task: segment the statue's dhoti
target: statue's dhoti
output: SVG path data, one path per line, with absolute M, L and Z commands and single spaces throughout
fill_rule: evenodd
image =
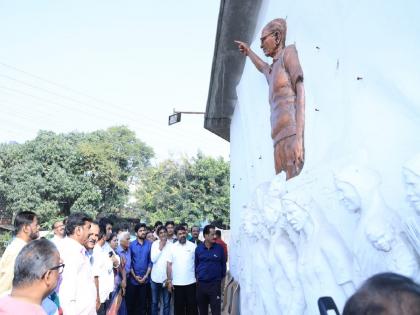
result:
M 274 152 L 275 170 L 277 175 L 282 171 L 286 171 L 286 179 L 289 179 L 295 176 L 299 175 L 303 167 L 303 162 L 299 162 L 296 165 L 295 160 L 293 148 L 293 145 L 296 140 L 296 134 L 294 134 L 276 142 L 274 146 Z
M 278 174 L 282 171 L 286 171 L 286 179 L 289 179 L 299 174 L 303 167 L 303 162 L 296 163 L 294 153 L 294 143 L 297 139 L 296 132 L 296 97 L 295 95 L 291 95 L 287 96 L 277 96 L 270 105 L 271 113 L 270 117 L 272 130 L 271 136 L 273 140 L 275 167 L 276 174 Z

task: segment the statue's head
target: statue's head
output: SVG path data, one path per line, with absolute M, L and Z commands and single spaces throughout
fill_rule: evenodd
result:
M 335 184 L 338 193 L 339 199 L 348 210 L 352 212 L 359 212 L 362 206 L 363 199 L 371 194 L 380 184 L 380 177 L 375 171 L 356 165 L 350 165 L 339 172 L 335 173 Z
M 279 18 L 271 21 L 264 27 L 262 31 L 260 40 L 261 44 L 260 46 L 266 56 L 274 57 L 279 49 L 285 47 L 285 44 L 287 28 L 286 19 Z
M 413 158 L 407 161 L 403 167 L 403 173 L 406 189 L 407 199 L 416 212 L 420 215 L 420 153 Z
M 307 222 L 309 218 L 308 208 L 310 207 L 309 200 L 305 195 L 305 193 L 300 191 L 293 191 L 295 192 L 290 192 L 284 195 L 281 200 L 282 204 L 282 210 L 285 216 L 286 220 L 290 225 L 296 232 L 300 232 L 303 228 Z
M 392 249 L 392 245 L 395 239 L 395 232 L 392 226 L 388 223 L 381 220 L 378 222 L 372 222 L 372 224 L 367 227 L 365 232 L 368 239 L 374 248 L 380 251 L 388 252 Z

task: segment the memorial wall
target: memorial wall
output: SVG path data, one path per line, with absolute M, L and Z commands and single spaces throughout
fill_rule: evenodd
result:
M 276 175 L 271 118 L 273 114 L 270 80 L 247 58 L 236 90 L 237 100 L 230 123 L 231 163 L 231 222 L 230 269 L 234 277 L 241 284 L 241 314 L 318 314 L 317 299 L 321 296 L 332 296 L 341 310 L 346 300 L 365 279 L 378 272 L 393 271 L 420 280 L 420 63 L 418 59 L 420 55 L 420 21 L 416 16 L 420 10 L 420 4 L 415 1 L 300 1 L 262 1 L 250 47 L 266 64 L 272 65 L 272 58 L 265 57 L 260 47 L 266 33 L 260 34 L 269 21 L 283 17 L 287 24 L 286 46 L 295 44 L 302 70 L 305 97 L 304 134 L 304 165 L 299 174 L 287 180 L 284 170 Z M 237 49 L 237 58 L 243 58 Z M 234 39 L 247 42 L 243 37 Z

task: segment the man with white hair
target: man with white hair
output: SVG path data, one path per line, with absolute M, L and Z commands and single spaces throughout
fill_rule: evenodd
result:
M 121 261 L 121 263 L 124 267 L 126 273 L 126 277 L 125 281 L 122 281 L 121 284 L 123 291 L 125 294 L 126 285 L 126 281 L 127 283 L 129 276 L 130 278 L 131 262 L 131 252 L 129 247 L 130 241 L 130 234 L 128 231 L 124 231 L 118 234 L 119 247 L 118 245 L 116 252 L 119 257 L 120 257 Z
M 58 220 L 53 223 L 52 228 L 54 235 L 52 239 L 51 240 L 56 246 L 60 251 L 61 246 L 66 235 L 65 234 L 65 222 L 62 220 Z

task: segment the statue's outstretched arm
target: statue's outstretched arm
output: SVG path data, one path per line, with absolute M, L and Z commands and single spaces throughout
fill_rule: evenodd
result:
M 242 53 L 246 56 L 248 56 L 259 71 L 265 74 L 268 72 L 269 66 L 269 65 L 265 62 L 256 54 L 252 51 L 248 44 L 240 41 L 235 40 L 235 43 L 238 44 L 238 47 L 241 53 Z

